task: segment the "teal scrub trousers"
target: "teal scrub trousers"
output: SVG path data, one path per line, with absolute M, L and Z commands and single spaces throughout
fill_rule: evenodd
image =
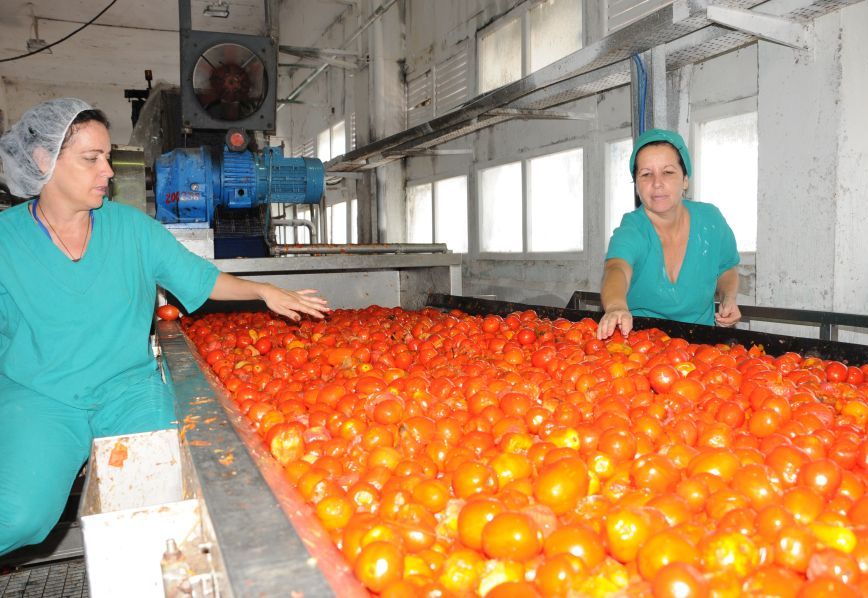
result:
M 174 397 L 171 388 L 163 382 L 157 370 L 138 380 L 104 384 L 94 395 L 91 409 L 78 408 L 47 398 L 0 375 L 0 556 L 22 546 L 41 542 L 57 523 L 66 504 L 71 487 L 82 465 L 87 460 L 93 438 L 160 430 L 175 426 Z

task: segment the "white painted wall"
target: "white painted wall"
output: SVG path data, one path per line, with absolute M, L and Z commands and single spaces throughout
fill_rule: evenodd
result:
M 841 312 L 856 313 L 868 313 L 868 253 L 865 249 L 866 200 L 868 196 L 868 113 L 866 106 L 868 98 L 868 2 L 862 2 L 842 12 L 841 90 L 840 95 L 841 118 L 836 131 L 838 142 L 838 177 L 835 193 L 836 213 L 833 310 Z
M 864 238 L 864 204 L 868 182 L 864 164 L 868 151 L 868 118 L 865 111 L 865 99 L 868 92 L 868 62 L 864 61 L 868 45 L 868 3 L 863 2 L 815 20 L 814 26 L 818 41 L 809 55 L 763 42 L 759 43 L 759 93 L 760 185 L 756 291 L 758 304 L 857 313 L 865 313 L 868 302 L 868 258 L 861 246 Z
M 53 84 L 42 82 L 37 83 L 18 80 L 5 81 L 9 122 L 16 122 L 24 112 L 36 104 L 51 99 L 65 97 L 77 97 L 104 111 L 108 117 L 111 124 L 110 132 L 112 143 L 124 145 L 128 143 L 132 129 L 130 105 L 123 95 L 124 87 L 112 85 L 90 85 L 83 83 L 74 84 L 70 83 Z

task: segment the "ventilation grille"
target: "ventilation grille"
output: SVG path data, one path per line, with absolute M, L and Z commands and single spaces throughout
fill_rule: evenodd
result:
M 465 102 L 468 98 L 469 89 L 468 82 L 469 61 L 466 42 L 460 46 L 455 54 L 407 82 L 406 89 L 407 113 L 407 124 L 408 128 L 427 122 L 437 116 L 447 113 Z

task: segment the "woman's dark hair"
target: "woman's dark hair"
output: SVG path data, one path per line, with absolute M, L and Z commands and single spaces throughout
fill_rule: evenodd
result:
M 68 127 L 61 146 L 61 151 L 65 148 L 70 140 L 77 130 L 79 126 L 89 122 L 97 122 L 103 125 L 106 129 L 110 129 L 110 123 L 104 112 L 98 109 L 89 109 L 78 113 Z
M 687 171 L 684 161 L 680 152 L 675 146 L 667 141 L 659 140 L 661 141 L 653 141 L 643 145 L 637 154 L 647 147 L 652 146 L 665 145 L 671 147 L 675 152 L 678 157 L 678 161 L 683 175 L 686 175 Z M 634 165 L 633 176 L 635 182 L 638 166 Z

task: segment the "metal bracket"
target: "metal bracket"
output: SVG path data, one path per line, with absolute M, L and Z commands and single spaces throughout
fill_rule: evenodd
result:
M 299 58 L 317 62 L 319 67 L 322 63 L 330 65 L 353 70 L 358 69 L 358 53 L 348 50 L 280 45 L 278 49 L 280 53 L 288 54 Z M 281 65 L 284 66 L 297 66 L 295 65 Z
M 707 19 L 715 23 L 753 35 L 761 39 L 784 45 L 797 50 L 810 50 L 814 44 L 813 26 L 809 24 L 804 24 L 791 19 L 760 13 L 748 10 L 718 6 L 707 6 Z

